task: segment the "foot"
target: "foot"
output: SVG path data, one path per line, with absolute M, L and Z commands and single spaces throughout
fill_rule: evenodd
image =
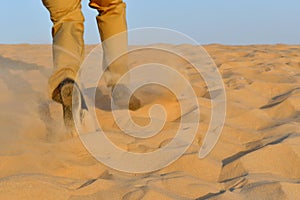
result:
M 71 130 L 75 130 L 75 124 L 74 120 L 79 121 L 83 121 L 83 114 L 84 109 L 88 110 L 87 109 L 85 102 L 77 85 L 72 79 L 65 79 L 65 80 L 61 82 L 61 83 L 54 92 L 53 95 L 54 93 L 53 99 L 58 102 L 62 104 L 63 110 L 63 117 L 66 128 Z
M 113 100 L 115 105 L 116 105 L 122 109 L 127 109 L 135 111 L 141 107 L 141 102 L 135 95 L 131 95 L 131 91 L 125 85 L 121 84 L 112 87 L 112 100 Z M 130 96 L 129 105 L 127 101 L 127 100 Z

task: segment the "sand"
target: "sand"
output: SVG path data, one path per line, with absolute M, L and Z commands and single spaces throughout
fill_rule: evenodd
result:
M 204 47 L 213 58 L 223 78 L 227 97 L 227 111 L 225 125 L 219 141 L 211 153 L 204 159 L 198 159 L 198 151 L 203 141 L 210 119 L 210 97 L 198 78 L 193 81 L 201 108 L 201 118 L 196 138 L 186 153 L 174 163 L 160 170 L 145 174 L 133 174 L 120 172 L 105 166 L 92 157 L 78 138 L 70 138 L 63 127 L 61 106 L 47 99 L 47 80 L 52 70 L 51 45 L 0 45 L 0 130 L 0 199 L 122 199 L 126 200 L 181 199 L 220 199 L 224 200 L 243 199 L 299 199 L 300 193 L 300 78 L 300 46 L 282 45 L 263 45 L 241 46 L 208 45 Z M 100 106 L 105 103 L 103 99 L 103 103 L 99 102 L 96 112 L 104 130 L 113 133 L 107 136 L 121 148 L 128 151 L 146 153 L 161 147 L 175 135 L 169 134 L 161 134 L 148 140 L 138 140 L 125 135 L 122 135 L 112 119 L 110 111 Z M 154 103 L 162 104 L 169 110 L 165 131 L 173 132 L 178 126 L 178 106 L 172 95 L 162 89 L 151 88 L 148 93 L 139 92 L 144 105 L 142 109 L 132 113 L 133 119 L 140 124 L 147 124 L 147 109 Z M 192 57 L 198 52 L 198 46 L 179 45 L 173 47 L 189 53 Z M 87 53 L 94 47 L 87 45 Z

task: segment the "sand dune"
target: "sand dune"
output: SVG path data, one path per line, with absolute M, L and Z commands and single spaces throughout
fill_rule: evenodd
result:
M 68 136 L 62 122 L 62 112 L 60 106 L 47 98 L 47 81 L 51 71 L 51 45 L 0 45 L 0 130 L 0 199 L 122 199 L 126 200 L 179 199 L 220 199 L 224 200 L 241 199 L 299 199 L 300 193 L 300 52 L 300 46 L 276 45 L 231 46 L 209 45 L 204 47 L 214 59 L 223 78 L 227 96 L 227 112 L 225 126 L 219 141 L 209 156 L 203 159 L 198 159 L 198 151 L 203 141 L 210 119 L 210 98 L 201 79 L 195 76 L 192 81 L 201 109 L 201 118 L 197 135 L 192 145 L 182 157 L 170 165 L 158 171 L 146 174 L 127 174 L 109 168 L 94 159 L 84 147 L 79 139 Z M 99 100 L 96 112 L 103 129 L 111 133 L 108 137 L 121 148 L 134 152 L 149 152 L 161 147 L 170 141 L 178 125 L 180 114 L 178 103 L 172 94 L 161 88 L 149 88 L 146 90 L 137 92 L 144 105 L 142 109 L 132 113 L 133 120 L 141 125 L 149 123 L 148 110 L 153 103 L 161 104 L 169 110 L 163 133 L 147 140 L 139 140 L 122 134 L 114 122 L 110 111 L 102 107 L 105 103 L 104 96 L 95 96 Z M 173 47 L 189 53 L 192 59 L 198 50 L 198 46 L 179 45 Z M 88 53 L 93 46 L 87 46 Z

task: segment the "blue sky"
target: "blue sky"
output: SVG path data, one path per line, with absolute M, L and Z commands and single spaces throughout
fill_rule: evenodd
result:
M 188 35 L 193 38 L 201 44 L 219 43 L 224 44 L 272 44 L 277 43 L 300 44 L 300 0 L 294 0 L 193 0 L 124 0 L 127 4 L 127 16 L 129 28 L 154 27 L 162 27 L 176 30 Z M 0 18 L 1 32 L 0 43 L 31 43 L 35 44 L 40 43 L 51 43 L 51 24 L 47 10 L 43 6 L 40 0 L 22 0 L 18 1 L 2 1 L 0 4 Z M 86 19 L 85 26 L 85 39 L 86 43 L 98 43 L 99 39 L 95 19 L 97 12 L 87 7 L 88 0 L 82 1 L 84 15 Z

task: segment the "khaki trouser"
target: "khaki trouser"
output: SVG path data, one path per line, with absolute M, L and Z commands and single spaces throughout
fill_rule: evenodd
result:
M 76 77 L 84 56 L 84 43 L 83 39 L 84 25 L 83 27 L 84 18 L 81 9 L 81 0 L 42 0 L 45 7 L 49 10 L 51 19 L 53 23 L 52 33 L 53 41 L 53 61 L 54 69 L 49 81 L 49 93 L 51 97 L 53 92 L 60 82 L 67 78 L 75 79 Z M 98 10 L 99 14 L 96 18 L 101 38 L 101 42 L 119 33 L 127 31 L 126 18 L 126 4 L 121 0 L 90 0 L 89 6 Z M 110 42 L 103 46 L 105 57 L 107 56 L 116 57 L 119 53 L 127 50 L 127 34 L 120 34 L 123 36 L 112 42 Z M 106 79 L 108 85 L 113 85 L 119 77 L 123 75 L 127 70 L 127 64 L 125 63 L 122 65 L 116 63 L 110 65 L 106 74 L 112 74 L 107 76 Z

